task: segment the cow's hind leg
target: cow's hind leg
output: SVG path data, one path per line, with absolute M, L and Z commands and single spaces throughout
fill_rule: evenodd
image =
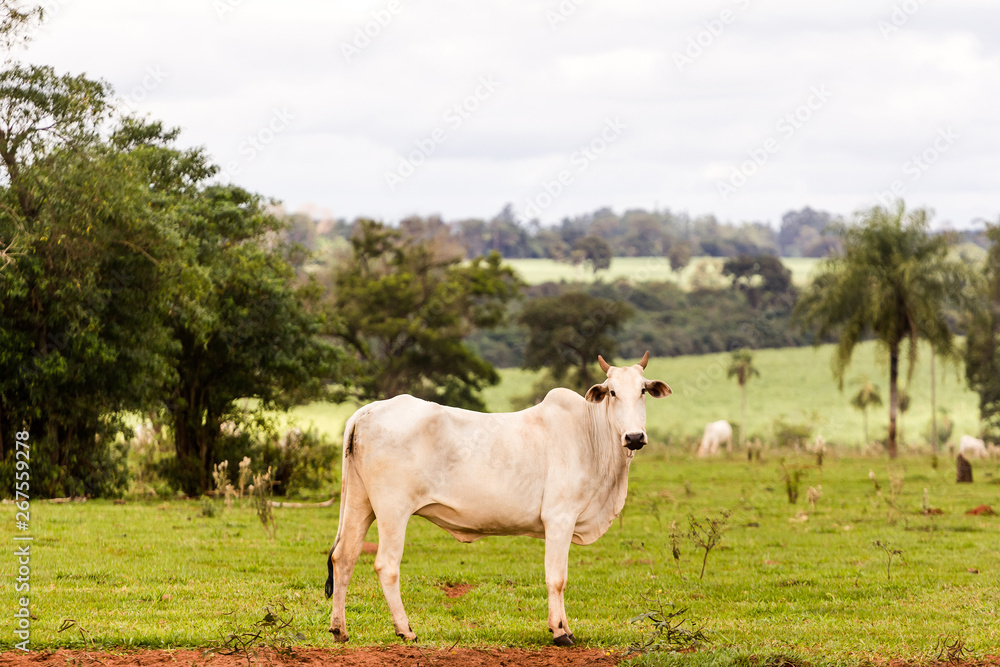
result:
M 574 524 L 563 525 L 563 522 L 545 522 L 545 573 L 548 596 L 548 623 L 555 644 L 561 646 L 569 646 L 573 644 L 573 636 L 568 625 L 564 602 L 564 593 L 568 578 L 568 557 Z
M 332 593 L 333 605 L 329 630 L 337 641 L 345 642 L 349 639 L 346 627 L 346 593 L 356 562 L 363 548 L 364 538 L 375 517 L 367 498 L 350 503 L 350 497 L 344 506 L 338 531 L 338 537 L 330 555 L 329 570 L 326 592 L 328 597 Z
M 392 618 L 396 634 L 404 640 L 415 641 L 417 637 L 411 628 L 402 603 L 399 585 L 400 565 L 404 548 L 406 528 L 410 514 L 391 513 L 387 516 L 379 515 L 377 519 L 379 538 L 379 546 L 374 565 L 380 581 Z

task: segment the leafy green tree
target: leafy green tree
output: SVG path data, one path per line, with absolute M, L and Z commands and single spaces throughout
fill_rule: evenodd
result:
M 501 264 L 501 256 L 495 252 L 463 264 L 461 256 L 444 250 L 432 241 L 409 238 L 399 231 L 370 220 L 360 220 L 356 225 L 351 254 L 333 274 L 334 333 L 346 345 L 353 359 L 350 375 L 353 379 L 351 390 L 360 400 L 382 399 L 406 393 L 445 404 L 484 410 L 485 406 L 478 393 L 483 387 L 497 383 L 500 378 L 493 366 L 478 356 L 463 340 L 475 329 L 493 328 L 505 318 L 506 304 L 518 294 L 520 283 L 510 267 Z
M 868 425 L 868 410 L 873 407 L 879 407 L 883 405 L 881 394 L 878 386 L 865 377 L 860 380 L 861 386 L 856 394 L 852 397 L 850 402 L 852 406 L 861 411 L 863 416 L 863 432 L 864 438 L 863 442 L 866 447 L 870 443 Z
M 582 260 L 590 262 L 594 273 L 600 270 L 605 270 L 609 268 L 613 256 L 611 246 L 602 237 L 592 235 L 582 237 L 575 242 L 573 247 L 574 252 L 578 253 Z
M 986 233 L 991 242 L 986 261 L 984 274 L 977 286 L 976 293 L 968 319 L 966 346 L 964 351 L 966 375 L 969 386 L 979 394 L 979 403 L 983 437 L 995 443 L 1000 443 L 1000 224 L 987 225 Z
M 690 263 L 692 256 L 692 251 L 689 243 L 685 242 L 680 242 L 672 245 L 667 254 L 672 272 L 678 273 L 684 269 Z
M 795 289 L 792 284 L 792 275 L 790 270 L 785 267 L 779 258 L 773 255 L 762 255 L 756 256 L 743 255 L 727 260 L 723 265 L 722 274 L 731 278 L 733 288 L 745 294 L 752 308 L 758 308 L 773 301 L 777 297 L 784 296 L 789 300 L 795 299 Z
M 599 354 L 611 359 L 616 349 L 614 334 L 634 312 L 631 306 L 623 302 L 591 296 L 583 292 L 570 292 L 554 297 L 542 297 L 531 300 L 524 307 L 518 319 L 519 323 L 529 328 L 529 336 L 524 355 L 524 367 L 532 370 L 549 369 L 554 379 L 561 382 L 575 369 L 571 382 L 575 388 L 584 391 L 594 383 L 593 364 Z
M 125 427 L 116 414 L 145 407 L 159 382 L 170 373 L 166 358 L 170 344 L 162 324 L 169 287 L 159 268 L 177 248 L 166 224 L 149 206 L 148 185 L 138 174 L 135 156 L 100 140 L 99 127 L 109 120 L 107 85 L 80 77 L 58 75 L 50 68 L 12 65 L 0 73 L 0 247 L 5 253 L 0 278 L 0 453 L 11 453 L 1 439 L 15 429 L 28 428 L 34 441 L 32 487 L 42 495 L 116 494 L 125 484 L 124 457 L 114 440 Z
M 727 377 L 735 377 L 740 388 L 741 396 L 740 448 L 745 447 L 746 401 L 746 386 L 751 378 L 760 376 L 760 372 L 753 364 L 753 354 L 751 350 L 745 348 L 736 350 L 731 353 L 730 365 L 727 370 Z
M 238 400 L 256 399 L 258 410 L 286 409 L 299 402 L 324 395 L 325 381 L 331 381 L 339 360 L 336 350 L 319 339 L 322 323 L 315 306 L 320 294 L 315 285 L 299 286 L 283 247 L 274 241 L 286 224 L 269 212 L 262 198 L 235 186 L 208 186 L 176 200 L 183 249 L 182 285 L 172 305 L 169 325 L 179 348 L 173 360 L 176 376 L 167 386 L 164 403 L 171 422 L 176 452 L 175 478 L 189 495 L 199 494 L 210 486 L 212 466 L 218 461 L 217 447 L 226 421 L 242 423 L 246 418 Z
M 797 322 L 816 333 L 816 344 L 836 333 L 838 341 L 833 361 L 834 376 L 841 384 L 856 345 L 871 333 L 887 350 L 889 358 L 889 434 L 887 446 L 890 457 L 897 457 L 897 432 L 899 360 L 905 342 L 908 346 L 909 376 L 916 361 L 919 337 L 926 339 L 937 352 L 945 355 L 954 354 L 953 334 L 949 325 L 948 308 L 963 299 L 967 270 L 963 262 L 950 259 L 948 241 L 945 236 L 928 234 L 928 213 L 921 209 L 907 212 L 901 201 L 893 212 L 880 206 L 870 210 L 858 224 L 840 228 L 844 246 L 843 254 L 824 261 L 819 274 L 796 306 Z

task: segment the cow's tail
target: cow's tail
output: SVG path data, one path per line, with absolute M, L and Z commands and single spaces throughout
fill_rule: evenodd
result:
M 359 413 L 355 413 L 348 421 L 345 427 L 342 456 L 342 483 L 338 521 L 338 529 L 327 559 L 328 575 L 324 590 L 327 598 L 332 597 L 334 586 L 334 575 L 333 554 L 341 537 L 345 519 L 345 511 L 350 463 L 353 456 L 356 420 Z

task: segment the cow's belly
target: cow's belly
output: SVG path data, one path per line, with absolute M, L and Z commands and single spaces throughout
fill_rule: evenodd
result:
M 457 508 L 441 503 L 430 503 L 417 510 L 414 514 L 425 518 L 448 532 L 458 540 L 464 542 L 472 542 L 486 536 L 509 536 L 514 535 L 538 537 L 544 537 L 544 528 L 537 512 L 522 511 L 517 508 L 483 507 L 479 509 Z

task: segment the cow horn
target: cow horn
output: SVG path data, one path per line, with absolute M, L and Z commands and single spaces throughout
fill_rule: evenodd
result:
M 638 364 L 642 369 L 646 368 L 649 358 L 650 352 L 647 350 L 642 358 L 638 363 Z
M 598 361 L 601 368 L 603 372 L 607 373 L 611 367 L 604 359 L 601 355 L 598 355 Z

